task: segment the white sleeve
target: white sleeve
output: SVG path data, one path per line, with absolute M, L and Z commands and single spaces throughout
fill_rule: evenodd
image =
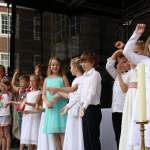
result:
M 107 72 L 111 75 L 113 79 L 115 79 L 117 75 L 117 70 L 116 72 L 115 64 L 116 60 L 115 60 L 110 57 L 110 58 L 107 59 L 106 68 Z
M 78 85 L 78 89 L 74 92 L 73 93 L 69 93 L 69 103 L 66 105 L 70 108 L 73 107 L 76 103 L 80 101 L 81 98 L 80 95 L 81 82 L 82 78 L 77 78 L 73 81 L 73 85 Z
M 69 104 L 68 102 L 67 107 L 71 108 L 72 107 L 78 102 L 80 101 L 80 97 L 79 90 L 77 91 L 76 92 L 74 96 L 71 96 L 71 94 L 69 94 Z
M 134 32 L 132 36 L 130 38 L 126 44 L 124 48 L 123 53 L 127 59 L 131 62 L 136 65 L 142 61 L 148 58 L 147 56 L 140 55 L 133 52 L 133 50 L 135 47 L 137 40 L 140 38 L 141 34 Z

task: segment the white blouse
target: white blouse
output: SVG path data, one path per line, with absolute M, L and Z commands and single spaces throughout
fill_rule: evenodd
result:
M 0 110 L 0 116 L 9 116 L 10 114 L 10 107 L 9 105 L 6 109 L 5 106 L 11 99 L 11 95 L 10 97 L 9 94 L 5 93 L 1 95 L 1 100 L 0 101 L 1 105 L 3 105 L 2 109 L 1 107 Z
M 106 68 L 107 71 L 113 78 L 115 80 L 113 86 L 112 104 L 112 112 L 121 112 L 121 113 L 123 112 L 123 108 L 125 99 L 126 93 L 122 92 L 119 82 L 119 80 L 117 76 L 117 72 L 114 66 L 115 66 L 115 63 L 116 61 L 110 57 L 110 58 L 107 59 Z M 121 74 L 123 81 L 127 84 L 128 84 L 129 74 L 129 72 L 124 72 L 126 73 L 122 73 L 122 76 Z

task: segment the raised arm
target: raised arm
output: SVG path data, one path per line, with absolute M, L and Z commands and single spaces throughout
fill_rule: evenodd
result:
M 16 86 L 16 81 L 17 77 L 19 74 L 18 70 L 17 72 L 16 70 L 15 73 L 14 72 L 13 77 L 11 83 L 13 90 L 18 93 L 19 91 L 19 87 Z
M 133 34 L 130 38 L 126 44 L 124 48 L 123 53 L 127 59 L 131 62 L 136 65 L 142 61 L 148 58 L 147 56 L 140 55 L 136 53 L 133 52 L 134 48 L 135 48 L 136 44 L 137 41 L 144 32 L 145 30 L 145 24 L 137 24 L 137 25 Z
M 111 75 L 113 79 L 115 79 L 117 75 L 117 71 L 115 67 L 116 60 L 118 55 L 120 55 L 122 52 L 122 50 L 118 50 L 114 52 L 111 57 L 107 59 L 106 68 L 107 72 Z

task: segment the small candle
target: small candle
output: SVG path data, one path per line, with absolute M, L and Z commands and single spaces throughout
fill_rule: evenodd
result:
M 137 82 L 138 84 L 137 89 L 137 93 L 138 103 L 137 101 L 138 106 L 137 104 L 138 108 L 137 108 L 138 110 L 138 121 L 141 122 L 146 121 L 146 95 L 145 80 L 145 65 L 143 64 L 139 64 L 137 67 Z

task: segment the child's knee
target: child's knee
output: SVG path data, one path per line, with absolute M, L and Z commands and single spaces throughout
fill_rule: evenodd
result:
M 0 139 L 4 137 L 4 132 L 2 127 L 0 127 Z
M 10 137 L 10 127 L 5 127 L 4 132 L 4 136 L 7 137 L 5 138 Z

